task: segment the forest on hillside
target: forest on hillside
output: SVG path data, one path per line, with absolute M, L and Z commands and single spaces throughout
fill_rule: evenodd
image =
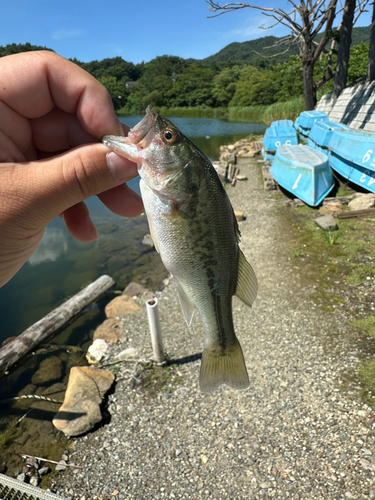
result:
M 261 106 L 287 101 L 303 95 L 303 84 L 300 58 L 294 53 L 278 56 L 271 59 L 264 59 L 255 52 L 262 53 L 262 48 L 275 42 L 275 37 L 266 37 L 248 42 L 230 44 L 215 55 L 202 60 L 185 59 L 175 56 L 166 55 L 160 56 L 146 63 L 134 64 L 118 57 L 104 59 L 100 61 L 82 62 L 74 58 L 72 61 L 87 71 L 100 81 L 108 89 L 116 110 L 125 113 L 140 113 L 149 105 L 159 108 L 193 107 L 208 108 L 217 108 Z M 370 27 L 366 28 L 354 28 L 349 62 L 348 85 L 366 74 L 368 58 Z M 50 49 L 29 44 L 12 44 L 4 47 L 0 46 L 0 57 L 19 52 L 44 49 Z M 314 81 L 320 80 L 328 63 L 324 54 L 316 64 L 314 70 Z M 320 95 L 331 91 L 333 87 L 333 79 L 320 88 Z

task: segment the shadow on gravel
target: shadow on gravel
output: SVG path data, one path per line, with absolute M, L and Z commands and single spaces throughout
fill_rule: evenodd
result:
M 183 357 L 178 359 L 170 359 L 169 362 L 170 365 L 181 365 L 195 362 L 196 361 L 201 359 L 202 357 L 202 353 L 197 353 L 192 355 Z

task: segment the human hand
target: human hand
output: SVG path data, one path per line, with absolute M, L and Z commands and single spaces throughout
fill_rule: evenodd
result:
M 116 117 L 110 97 L 105 88 L 92 76 L 76 65 L 48 50 L 11 55 L 0 59 L 0 286 L 4 285 L 14 275 L 33 253 L 41 240 L 46 225 L 58 215 L 62 216 L 69 232 L 78 240 L 88 242 L 96 239 L 98 235 L 83 200 L 96 194 L 108 208 L 119 215 L 131 217 L 141 214 L 143 208 L 140 197 L 123 183 L 137 176 L 137 166 L 112 152 L 98 141 L 106 134 L 123 135 L 129 130 L 126 126 L 122 126 Z

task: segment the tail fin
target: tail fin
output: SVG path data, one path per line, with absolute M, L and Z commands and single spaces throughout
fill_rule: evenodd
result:
M 235 343 L 223 349 L 220 345 L 216 342 L 207 346 L 203 353 L 202 358 L 199 381 L 201 391 L 204 393 L 214 392 L 220 385 L 225 384 L 235 389 L 240 390 L 246 389 L 249 385 L 249 379 L 242 351 L 240 344 L 236 337 Z

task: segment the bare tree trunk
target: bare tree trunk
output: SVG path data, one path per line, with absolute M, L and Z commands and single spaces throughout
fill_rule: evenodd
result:
M 374 0 L 373 7 L 372 19 L 371 28 L 370 39 L 369 52 L 368 69 L 367 80 L 374 80 L 375 78 L 375 2 Z
M 348 66 L 350 51 L 354 14 L 356 6 L 356 0 L 346 0 L 344 10 L 342 23 L 340 31 L 340 38 L 335 74 L 335 78 L 333 94 L 334 100 L 335 101 L 346 86 L 348 70 Z
M 304 98 L 304 103 L 306 111 L 314 109 L 317 102 L 316 93 L 316 87 L 314 83 L 313 75 L 314 67 L 313 63 L 312 58 L 303 58 L 303 76 Z

